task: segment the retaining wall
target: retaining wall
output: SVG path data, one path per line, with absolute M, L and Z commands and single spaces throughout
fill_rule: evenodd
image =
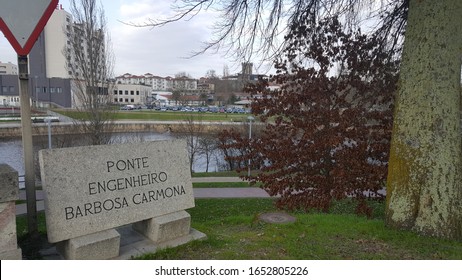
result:
M 113 126 L 113 132 L 150 132 L 163 133 L 169 131 L 177 133 L 187 132 L 188 124 L 180 122 L 149 122 L 131 123 L 125 122 L 123 123 L 115 123 Z M 202 131 L 205 133 L 209 133 L 218 132 L 226 129 L 242 127 L 245 124 L 237 122 L 235 123 L 230 122 L 224 123 L 209 122 L 204 122 L 200 124 L 203 126 Z M 79 133 L 79 127 L 72 123 L 52 123 L 51 127 L 53 135 L 57 135 Z M 22 134 L 20 125 L 16 126 L 10 126 L 0 127 L 0 138 L 10 138 L 21 137 Z M 35 136 L 48 134 L 48 128 L 47 124 L 43 124 L 33 124 L 33 135 Z

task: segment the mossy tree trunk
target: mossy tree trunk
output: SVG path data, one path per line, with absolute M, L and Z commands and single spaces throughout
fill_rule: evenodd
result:
M 402 63 L 399 88 L 396 103 L 387 185 L 387 204 L 386 219 L 389 226 L 402 229 L 408 229 L 427 235 L 462 240 L 462 185 L 461 116 L 460 112 L 462 40 L 462 0 L 411 0 Z

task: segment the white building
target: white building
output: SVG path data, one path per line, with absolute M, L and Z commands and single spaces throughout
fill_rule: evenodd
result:
M 173 89 L 173 78 L 169 77 L 170 76 L 163 78 L 164 77 L 154 76 L 152 78 L 152 86 L 153 90 L 165 91 Z
M 68 36 L 69 33 L 73 27 L 72 15 L 60 7 L 58 7 L 53 13 L 46 25 L 43 32 L 45 39 L 44 44 L 45 50 L 44 54 L 46 67 L 46 75 L 48 79 L 53 77 L 60 78 L 71 78 L 66 68 L 67 63 L 70 63 L 70 59 L 66 58 L 64 52 L 65 47 L 70 47 L 70 40 Z
M 150 86 L 146 85 L 134 84 L 118 84 L 112 93 L 112 101 L 117 104 L 124 105 L 142 105 L 147 104 L 148 98 L 150 95 L 152 90 Z
M 14 64 L 10 62 L 6 63 L 2 63 L 0 60 L 0 75 L 18 75 L 18 69 L 17 65 Z
M 149 73 L 140 76 L 127 73 L 121 76 L 116 77 L 116 84 L 135 84 L 150 85 L 154 91 L 170 91 L 177 90 L 188 91 L 192 91 L 197 90 L 198 80 L 186 77 L 173 78 L 168 76 L 166 77 L 161 77 L 153 75 Z
M 173 89 L 176 90 L 192 91 L 197 90 L 197 84 L 198 84 L 196 79 L 192 79 L 187 77 L 179 77 L 173 79 Z

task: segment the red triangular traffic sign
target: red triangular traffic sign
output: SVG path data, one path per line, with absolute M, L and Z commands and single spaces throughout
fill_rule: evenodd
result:
M 0 0 L 0 29 L 8 40 L 19 56 L 20 55 L 28 55 L 45 26 L 52 14 L 58 4 L 59 0 Z

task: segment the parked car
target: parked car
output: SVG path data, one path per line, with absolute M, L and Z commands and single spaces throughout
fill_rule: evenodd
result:
M 135 106 L 133 105 L 125 105 L 121 107 L 121 110 L 134 110 L 135 108 Z

